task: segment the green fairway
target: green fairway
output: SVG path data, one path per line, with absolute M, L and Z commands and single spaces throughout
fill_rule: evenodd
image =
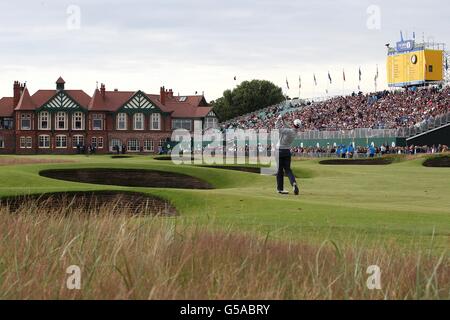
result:
M 327 239 L 342 243 L 359 241 L 386 246 L 393 244 L 413 248 L 432 248 L 446 249 L 450 248 L 450 168 L 429 168 L 422 166 L 423 158 L 401 161 L 382 166 L 342 166 L 320 165 L 317 160 L 293 161 L 293 168 L 296 175 L 300 177 L 301 197 L 278 195 L 275 191 L 275 178 L 251 173 L 174 164 L 170 161 L 159 161 L 147 156 L 136 156 L 129 158 L 113 159 L 109 156 L 29 156 L 25 157 L 0 156 L 0 161 L 4 161 L 6 165 L 0 166 L 0 196 L 6 196 L 52 192 L 91 190 L 131 190 L 158 195 L 171 201 L 180 213 L 176 223 L 196 223 L 207 224 L 216 228 L 223 228 L 255 233 L 265 237 L 287 239 L 300 239 L 320 243 Z M 215 190 L 203 190 L 136 188 L 76 183 L 39 177 L 40 170 L 83 167 L 152 169 L 185 173 L 202 179 L 215 186 Z M 66 161 L 62 163 L 13 164 L 14 159 Z

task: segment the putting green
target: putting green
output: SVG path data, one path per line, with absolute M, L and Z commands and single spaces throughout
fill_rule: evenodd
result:
M 205 223 L 216 227 L 256 233 L 266 237 L 300 239 L 319 243 L 328 240 L 343 242 L 368 241 L 377 245 L 401 244 L 411 248 L 450 248 L 450 168 L 429 168 L 422 166 L 424 158 L 403 161 L 384 166 L 344 166 L 320 165 L 318 160 L 293 161 L 293 170 L 299 178 L 301 189 L 301 197 L 278 195 L 275 191 L 275 177 L 237 171 L 186 165 L 175 165 L 168 161 L 159 161 L 147 156 L 136 156 L 118 159 L 100 156 L 0 156 L 0 174 L 0 196 L 6 196 L 67 191 L 114 190 L 136 191 L 156 195 L 171 201 L 181 215 L 176 218 L 177 223 Z M 148 169 L 181 173 L 202 179 L 217 188 L 213 190 L 195 190 L 131 187 L 88 184 L 51 179 L 38 175 L 42 169 L 111 168 Z M 26 159 L 25 164 L 14 164 L 15 159 Z M 53 163 L 43 163 L 49 158 Z M 33 164 L 34 160 L 41 162 Z

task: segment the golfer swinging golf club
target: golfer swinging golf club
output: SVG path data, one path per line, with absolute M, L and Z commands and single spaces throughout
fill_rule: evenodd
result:
M 295 139 L 298 133 L 301 128 L 302 124 L 301 120 L 297 119 L 293 122 L 295 128 L 291 128 L 285 125 L 283 115 L 280 114 L 276 121 L 275 126 L 279 131 L 279 141 L 276 147 L 277 167 L 277 189 L 278 193 L 285 195 L 290 193 L 284 190 L 284 173 L 286 173 L 288 177 L 293 188 L 294 195 L 299 195 L 299 189 L 297 184 L 296 179 L 291 169 L 291 146 Z

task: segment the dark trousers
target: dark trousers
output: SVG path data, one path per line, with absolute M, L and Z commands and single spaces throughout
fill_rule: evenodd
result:
M 277 175 L 277 190 L 279 191 L 283 191 L 284 189 L 284 174 L 286 173 L 290 181 L 291 185 L 295 185 L 293 184 L 296 183 L 296 179 L 291 169 L 291 153 L 289 149 L 280 149 L 279 151 L 278 149 L 277 160 L 277 164 L 278 168 Z

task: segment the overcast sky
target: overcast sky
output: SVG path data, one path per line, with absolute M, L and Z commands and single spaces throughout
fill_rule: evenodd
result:
M 386 73 L 385 69 L 386 43 L 396 44 L 400 37 L 400 29 L 411 37 L 414 30 L 418 39 L 423 38 L 450 44 L 450 4 L 448 0 L 402 0 L 396 1 L 378 0 L 328 0 L 324 1 L 246 0 L 209 1 L 203 0 L 69 0 L 23 0 L 18 1 L 1 1 L 0 6 L 0 96 L 11 96 L 13 80 L 26 81 L 31 92 L 44 88 L 54 88 L 54 83 L 60 75 L 65 79 L 67 88 L 81 88 L 91 95 L 97 82 L 106 82 L 107 89 L 138 90 L 156 94 L 162 84 L 180 94 L 191 94 L 204 91 L 208 101 L 219 97 L 225 89 L 233 87 L 244 80 L 267 79 L 286 89 L 286 76 L 289 81 L 291 97 L 298 96 L 298 77 L 302 78 L 302 97 L 323 96 L 328 88 L 331 95 L 356 90 L 358 83 L 358 67 L 363 71 L 362 90 L 373 91 L 376 65 L 379 64 L 379 88 L 386 88 Z M 333 85 L 327 85 L 327 71 L 333 77 Z M 313 72 L 317 75 L 318 87 L 313 86 Z M 344 68 L 347 80 L 343 88 L 342 74 Z

